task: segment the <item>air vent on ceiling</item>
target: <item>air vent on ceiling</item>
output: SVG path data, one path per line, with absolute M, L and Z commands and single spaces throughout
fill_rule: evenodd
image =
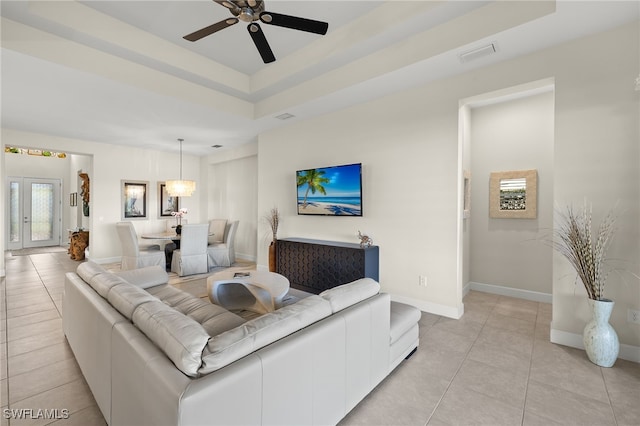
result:
M 459 57 L 461 63 L 466 63 L 480 58 L 486 56 L 496 53 L 498 49 L 496 43 L 492 43 L 485 46 L 480 47 L 460 54 Z
M 290 118 L 296 117 L 292 114 L 288 113 L 284 113 L 274 117 L 281 120 L 291 119 Z

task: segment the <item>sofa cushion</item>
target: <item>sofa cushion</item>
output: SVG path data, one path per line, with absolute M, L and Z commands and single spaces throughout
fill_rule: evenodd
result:
M 245 322 L 243 318 L 219 306 L 177 289 L 167 285 L 147 289 L 149 292 L 169 306 L 201 324 L 210 336 L 214 336 L 237 327 Z
M 203 327 L 192 319 L 171 308 L 158 300 L 144 303 L 137 307 L 133 314 L 133 322 L 152 342 L 162 350 L 178 369 L 188 376 L 196 377 L 202 362 L 202 352 L 207 343 L 209 336 Z
M 363 278 L 347 284 L 344 284 L 324 291 L 319 295 L 331 303 L 332 312 L 334 313 L 339 311 L 358 302 L 378 294 L 380 290 L 380 284 L 371 278 Z
M 103 272 L 105 273 L 98 274 L 92 277 L 87 283 L 101 296 L 105 299 L 108 299 L 108 294 L 113 287 L 127 282 L 125 280 L 118 276 L 109 272 Z
M 295 304 L 286 306 L 276 311 L 260 316 L 224 333 L 211 337 L 208 342 L 202 354 L 202 366 L 199 371 L 203 375 L 219 369 L 261 348 L 322 319 L 331 315 L 331 305 L 321 297 L 314 295 L 301 300 Z
M 164 267 L 158 265 L 116 272 L 113 273 L 123 278 L 126 281 L 143 289 L 168 283 L 169 277 Z
M 102 266 L 96 263 L 91 261 L 87 261 L 82 263 L 77 267 L 76 272 L 85 282 L 89 283 L 94 276 L 107 272 Z
M 131 320 L 133 313 L 137 307 L 143 303 L 158 300 L 143 289 L 127 282 L 123 281 L 123 282 L 112 287 L 108 293 L 107 298 L 110 304 L 129 320 Z

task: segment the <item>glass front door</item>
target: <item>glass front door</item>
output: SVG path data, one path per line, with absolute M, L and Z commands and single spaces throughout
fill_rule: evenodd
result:
M 60 221 L 60 197 L 61 181 L 56 179 L 9 177 L 8 182 L 7 200 L 8 212 L 8 249 L 14 249 L 60 245 L 61 240 Z

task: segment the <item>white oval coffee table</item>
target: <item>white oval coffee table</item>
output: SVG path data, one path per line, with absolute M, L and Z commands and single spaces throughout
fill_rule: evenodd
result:
M 282 275 L 273 272 L 252 270 L 248 271 L 227 271 L 216 273 L 207 278 L 207 292 L 211 302 L 227 308 L 238 309 L 245 309 L 262 313 L 271 312 L 279 308 L 282 304 L 283 299 L 288 292 L 290 287 L 289 280 Z M 247 272 L 249 276 L 237 276 Z

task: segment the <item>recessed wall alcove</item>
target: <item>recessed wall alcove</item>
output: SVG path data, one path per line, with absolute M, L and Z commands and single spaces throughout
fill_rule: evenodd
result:
M 461 218 L 460 259 L 463 292 L 473 289 L 504 293 L 551 303 L 552 283 L 552 252 L 550 247 L 541 241 L 541 236 L 553 227 L 554 81 L 549 79 L 482 95 L 461 101 L 460 111 L 462 155 L 460 177 L 466 171 L 470 176 L 469 212 Z M 519 216 L 490 217 L 490 175 L 502 172 L 533 169 L 537 171 L 536 205 L 537 215 L 529 218 L 516 218 Z

